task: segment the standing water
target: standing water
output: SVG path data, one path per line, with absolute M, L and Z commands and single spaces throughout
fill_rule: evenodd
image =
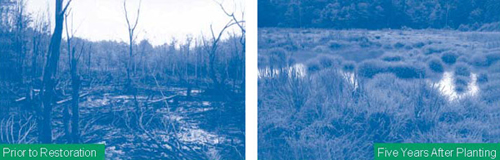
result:
M 437 89 L 438 89 L 441 94 L 445 96 L 449 99 L 449 101 L 457 100 L 470 96 L 475 96 L 479 92 L 479 88 L 477 84 L 477 74 L 473 73 L 472 72 L 470 76 L 471 80 L 472 81 L 467 84 L 467 89 L 463 92 L 457 92 L 456 89 L 456 85 L 453 83 L 455 78 L 454 74 L 451 72 L 445 72 L 442 77 L 441 80 L 436 83 L 429 83 L 431 84 Z

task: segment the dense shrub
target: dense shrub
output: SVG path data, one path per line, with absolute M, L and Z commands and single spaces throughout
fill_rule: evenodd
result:
M 435 72 L 440 73 L 444 72 L 444 67 L 441 61 L 442 60 L 436 59 L 438 58 L 434 58 L 428 61 L 428 66 L 431 70 Z
M 492 0 L 480 0 L 452 1 L 445 3 L 442 1 L 426 1 L 420 0 L 394 1 L 374 0 L 352 1 L 335 1 L 315 0 L 305 1 L 298 6 L 295 1 L 259 0 L 259 13 L 267 13 L 265 14 L 259 14 L 259 27 L 314 28 L 325 28 L 346 29 L 357 28 L 372 29 L 401 28 L 406 30 L 410 28 L 424 29 L 425 28 L 450 29 L 455 29 L 459 28 L 463 31 L 476 30 L 497 31 L 499 27 L 498 21 L 499 19 L 497 8 L 500 5 L 498 1 Z M 300 9 L 305 10 L 300 13 Z
M 458 57 L 459 56 L 455 53 L 451 52 L 445 52 L 447 53 L 443 53 L 441 57 L 442 61 L 447 64 L 452 65 L 455 63 Z

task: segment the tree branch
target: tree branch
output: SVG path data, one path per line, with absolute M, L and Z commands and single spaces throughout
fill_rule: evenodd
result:
M 64 14 L 68 8 L 70 4 L 72 1 L 73 0 L 69 0 L 62 11 L 61 12 L 60 14 Z
M 139 6 L 137 10 L 137 14 L 135 22 L 132 27 L 132 23 L 131 25 L 128 15 L 128 13 L 126 5 L 126 0 L 124 0 L 123 6 L 124 8 L 125 16 L 129 31 L 130 32 L 134 32 L 134 31 L 136 28 L 138 24 L 140 13 L 140 9 L 142 4 L 142 0 L 139 2 Z

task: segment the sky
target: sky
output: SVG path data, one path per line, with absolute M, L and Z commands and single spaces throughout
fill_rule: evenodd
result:
M 139 23 L 135 32 L 137 36 L 137 42 L 143 39 L 147 39 L 154 45 L 159 45 L 170 42 L 174 38 L 182 43 L 188 36 L 195 37 L 199 37 L 203 34 L 206 38 L 211 37 L 210 27 L 211 23 L 217 34 L 230 19 L 221 9 L 217 2 L 222 2 L 227 11 L 234 12 L 240 20 L 245 10 L 244 5 L 244 0 L 142 0 Z M 94 41 L 105 40 L 111 40 L 128 42 L 128 32 L 123 5 L 124 0 L 73 0 L 70 6 L 71 10 L 68 25 L 76 30 L 75 37 L 80 37 Z M 47 16 L 48 6 L 50 10 L 51 23 L 54 24 L 54 6 L 55 0 L 27 0 L 27 10 L 35 17 Z M 127 0 L 127 10 L 132 24 L 135 20 L 140 0 Z M 235 27 L 229 31 L 237 31 Z

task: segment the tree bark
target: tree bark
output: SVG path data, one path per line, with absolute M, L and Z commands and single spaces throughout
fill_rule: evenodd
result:
M 72 121 L 71 126 L 72 142 L 75 143 L 79 143 L 80 141 L 79 120 L 79 96 L 80 86 L 81 82 L 80 77 L 77 72 L 78 60 L 73 56 L 71 69 L 72 89 Z
M 55 13 L 55 20 L 56 20 L 54 32 L 51 38 L 49 47 L 49 51 L 47 61 L 45 67 L 43 78 L 43 103 L 42 101 L 43 108 L 42 123 L 42 127 L 39 132 L 39 141 L 42 143 L 52 143 L 52 128 L 51 124 L 52 102 L 54 101 L 55 87 L 55 81 L 60 54 L 60 51 L 62 34 L 64 18 L 64 13 L 66 8 L 63 9 L 63 0 L 56 0 Z M 71 2 L 70 0 L 66 6 Z

